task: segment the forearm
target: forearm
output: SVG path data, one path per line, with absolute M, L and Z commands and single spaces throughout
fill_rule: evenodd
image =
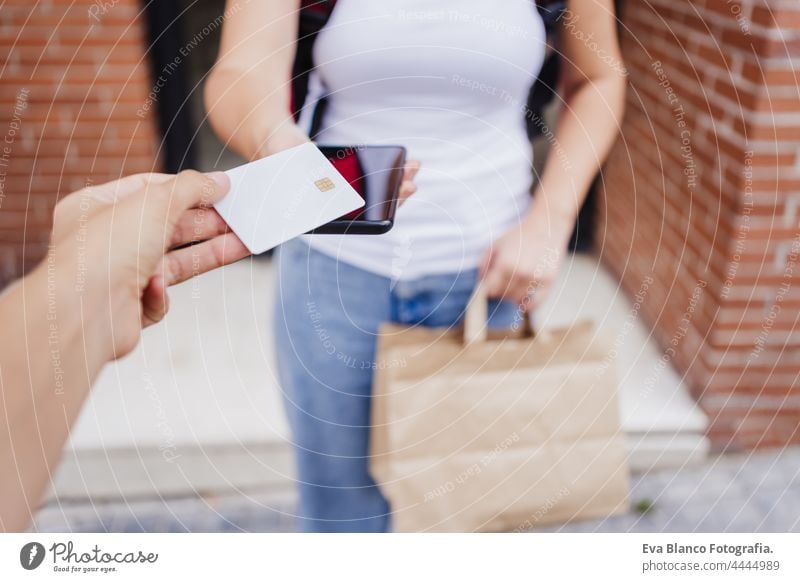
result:
M 0 391 L 2 395 L 2 413 L 0 417 L 0 473 L 4 476 L 0 483 L 0 531 L 18 531 L 25 528 L 32 516 L 56 466 L 65 441 L 95 378 L 107 357 L 109 342 L 99 325 L 102 302 L 93 297 L 85 297 L 83 301 L 68 287 L 76 285 L 74 277 L 65 277 L 60 267 L 71 269 L 69 258 L 50 256 L 29 276 L 15 284 L 0 297 L 0 318 L 3 324 L 0 330 Z
M 240 3 L 235 0 L 228 0 L 226 12 L 228 16 L 222 34 L 219 58 L 210 75 L 205 88 L 205 102 L 211 124 L 226 144 L 248 159 L 256 159 L 308 140 L 297 129 L 292 116 L 290 99 L 299 19 L 300 0 L 276 0 Z
M 546 164 L 541 179 L 536 188 L 533 206 L 526 220 L 539 228 L 551 228 L 563 238 L 565 244 L 571 234 L 576 217 L 594 179 L 617 137 L 624 109 L 625 82 L 622 77 L 610 75 L 596 80 L 587 80 L 569 92 L 565 100 Z
M 306 139 L 297 129 L 291 112 L 289 88 L 266 80 L 279 78 L 282 72 L 271 68 L 263 77 L 231 68 L 219 67 L 210 76 L 205 90 L 206 104 L 210 122 L 218 136 L 232 149 L 247 159 L 256 159 L 299 144 Z

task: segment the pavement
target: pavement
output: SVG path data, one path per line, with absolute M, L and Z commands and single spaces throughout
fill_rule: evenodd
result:
M 800 446 L 781 450 L 711 456 L 702 463 L 678 469 L 655 470 L 633 476 L 631 482 L 631 510 L 628 514 L 605 519 L 550 526 L 536 531 L 573 532 L 800 532 Z M 218 496 L 189 496 L 86 502 L 52 502 L 39 512 L 33 530 L 44 532 L 290 532 L 296 530 L 293 495 L 250 490 Z
M 73 431 L 49 496 L 67 502 L 83 499 L 106 500 L 177 498 L 194 495 L 198 491 L 224 496 L 240 491 L 258 491 L 269 496 L 276 488 L 291 492 L 294 475 L 288 426 L 276 376 L 271 333 L 272 301 L 275 289 L 274 270 L 270 260 L 263 258 L 242 261 L 170 289 L 172 307 L 164 322 L 145 331 L 135 352 L 104 368 Z M 708 423 L 676 370 L 664 365 L 664 356 L 632 300 L 620 290 L 618 281 L 590 254 L 570 255 L 547 302 L 537 312 L 537 325 L 541 330 L 554 329 L 585 320 L 591 320 L 605 336 L 609 352 L 603 363 L 613 365 L 618 379 L 621 428 L 626 433 L 631 468 L 638 471 L 704 461 L 709 447 L 704 435 Z

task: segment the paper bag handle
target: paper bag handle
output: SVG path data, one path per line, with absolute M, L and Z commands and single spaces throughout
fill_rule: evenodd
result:
M 470 344 L 476 342 L 486 342 L 488 335 L 488 305 L 489 301 L 486 285 L 484 281 L 479 281 L 472 294 L 465 309 L 464 322 L 463 340 L 465 344 Z M 522 328 L 522 337 L 531 337 L 535 336 L 530 314 L 519 311 L 520 319 L 519 323 Z

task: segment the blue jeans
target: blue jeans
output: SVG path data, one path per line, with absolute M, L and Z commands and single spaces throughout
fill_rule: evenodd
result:
M 378 329 L 385 322 L 443 327 L 459 324 L 476 280 L 476 271 L 425 277 L 414 281 L 394 281 L 342 262 L 312 249 L 302 241 L 296 240 L 283 245 L 278 254 L 278 276 L 274 320 L 278 372 L 293 438 L 298 473 L 300 529 L 313 532 L 383 532 L 390 528 L 390 508 L 368 472 L 368 446 L 373 367 Z M 490 327 L 508 327 L 514 322 L 516 306 L 506 302 L 494 302 L 490 307 Z

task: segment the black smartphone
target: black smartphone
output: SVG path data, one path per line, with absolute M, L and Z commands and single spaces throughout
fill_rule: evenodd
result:
M 397 208 L 406 157 L 406 149 L 401 146 L 332 146 L 320 145 L 319 148 L 339 172 L 365 201 L 365 206 L 357 210 L 310 231 L 309 234 L 380 234 L 388 232 L 393 226 L 395 213 Z

